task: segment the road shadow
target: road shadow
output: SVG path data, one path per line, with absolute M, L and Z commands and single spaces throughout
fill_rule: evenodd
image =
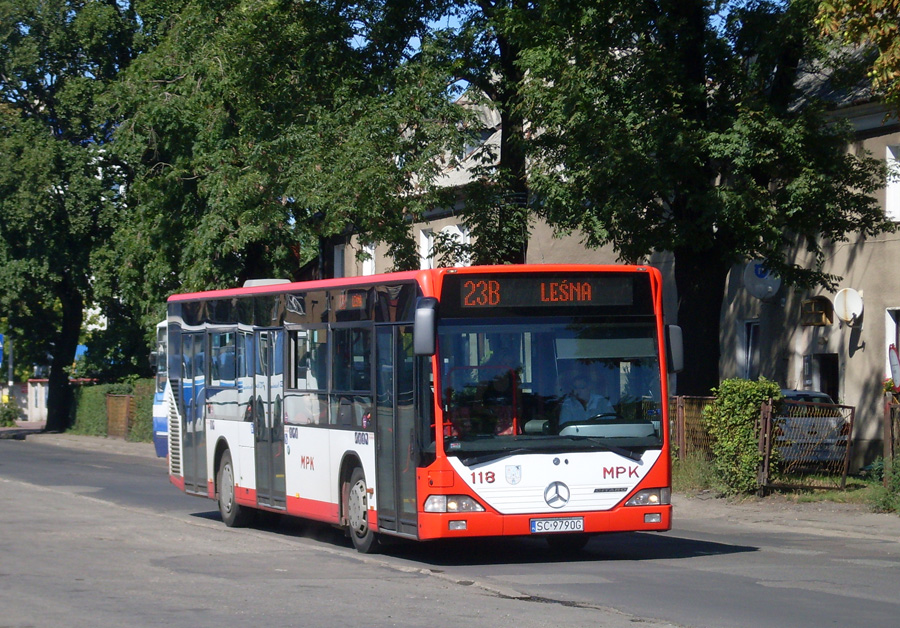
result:
M 670 560 L 749 553 L 758 551 L 758 547 L 720 543 L 684 538 L 671 533 L 634 532 L 595 535 L 582 550 L 566 551 L 550 547 L 543 537 L 512 537 L 453 539 L 419 542 L 384 536 L 380 554 L 425 564 L 432 568 L 504 564 L 536 564 L 562 562 L 592 562 Z M 328 524 L 287 516 L 272 515 L 268 513 L 252 524 L 253 528 L 291 537 L 310 539 L 330 546 L 352 549 L 352 544 L 344 531 Z M 194 513 L 194 517 L 217 521 L 222 521 L 218 510 Z

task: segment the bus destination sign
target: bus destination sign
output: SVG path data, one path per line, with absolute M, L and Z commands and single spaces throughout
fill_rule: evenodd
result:
M 528 277 L 498 274 L 490 276 L 473 275 L 460 277 L 460 304 L 462 308 L 552 307 L 629 306 L 633 304 L 633 278 L 626 276 L 566 275 L 536 275 Z

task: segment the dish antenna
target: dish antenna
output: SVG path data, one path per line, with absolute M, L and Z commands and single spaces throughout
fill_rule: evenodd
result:
M 753 296 L 761 300 L 773 297 L 777 293 L 781 286 L 781 279 L 774 273 L 766 268 L 763 261 L 759 260 L 749 262 L 743 271 L 743 283 L 748 292 Z
M 834 311 L 839 319 L 851 326 L 860 325 L 863 313 L 864 306 L 862 297 L 858 291 L 850 288 L 846 288 L 839 291 L 836 295 L 833 303 Z

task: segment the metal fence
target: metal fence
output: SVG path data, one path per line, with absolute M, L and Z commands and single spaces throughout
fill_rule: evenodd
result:
M 673 455 L 681 461 L 695 455 L 703 457 L 708 460 L 712 460 L 712 442 L 702 416 L 704 408 L 714 402 L 714 397 L 694 397 L 679 396 L 670 398 L 671 433 L 673 438 Z
M 851 406 L 790 401 L 783 401 L 777 405 L 767 401 L 762 405 L 756 427 L 760 454 L 763 459 L 758 475 L 758 481 L 761 491 L 769 488 L 844 488 L 852 455 L 852 435 L 856 409 Z M 672 397 L 670 401 L 671 433 L 673 441 L 673 456 L 679 460 L 697 456 L 713 460 L 712 441 L 703 418 L 703 409 L 716 401 L 711 397 Z M 893 409 L 894 442 L 900 453 L 900 405 Z
M 777 406 L 769 402 L 763 404 L 760 416 L 760 452 L 764 455 L 759 476 L 760 488 L 845 488 L 852 454 L 853 441 L 852 437 L 856 407 L 836 404 L 826 404 L 795 401 L 783 401 Z

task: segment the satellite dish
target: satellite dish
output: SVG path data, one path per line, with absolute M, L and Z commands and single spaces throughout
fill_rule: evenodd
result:
M 863 300 L 861 295 L 855 290 L 850 288 L 846 288 L 839 291 L 836 295 L 833 302 L 834 312 L 838 318 L 848 324 L 852 324 L 860 320 L 863 313 Z
M 743 283 L 748 292 L 753 296 L 759 299 L 764 299 L 772 297 L 777 293 L 781 286 L 781 279 L 774 273 L 765 268 L 763 261 L 758 260 L 748 263 L 743 272 Z

